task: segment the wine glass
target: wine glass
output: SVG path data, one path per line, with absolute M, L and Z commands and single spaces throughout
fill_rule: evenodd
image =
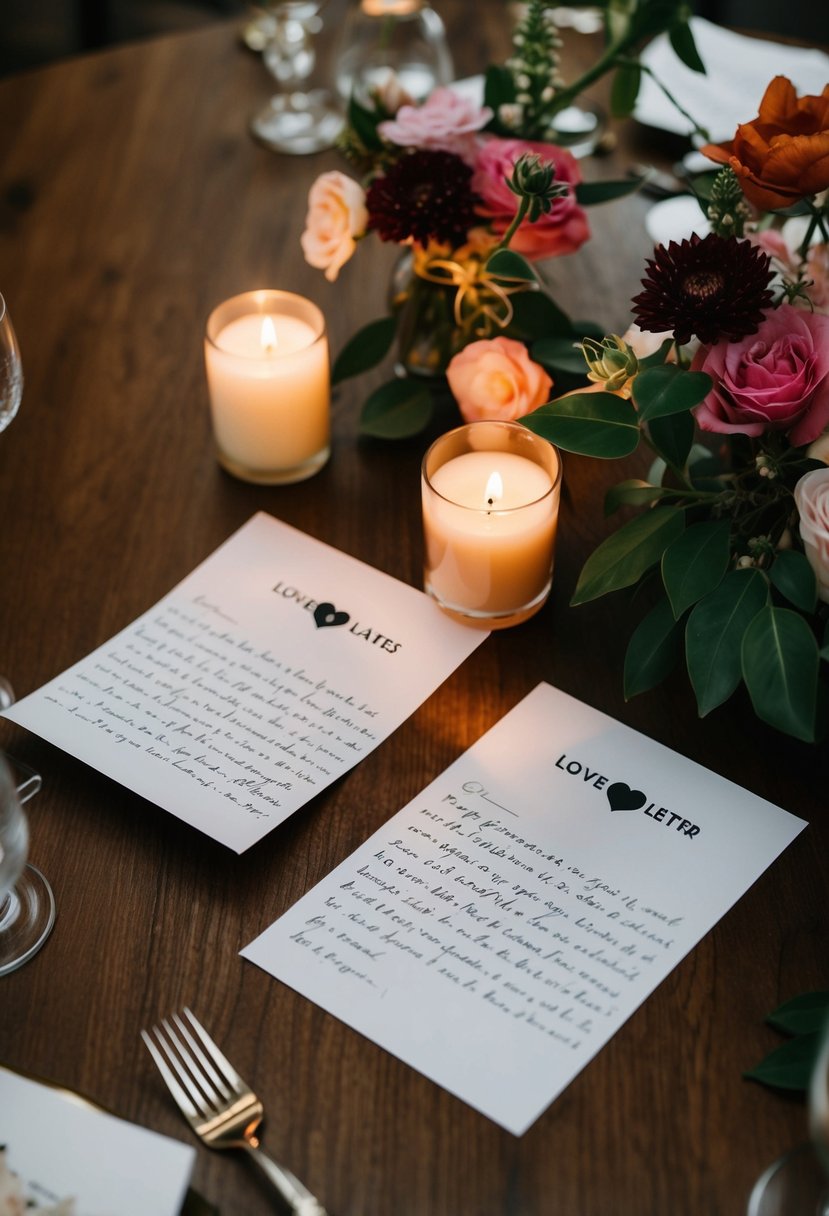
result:
M 4 298 L 0 294 L 0 431 L 4 430 L 14 418 L 18 410 L 22 396 L 23 386 L 23 377 L 20 351 Z M 8 681 L 0 674 L 0 711 L 9 707 L 14 702 L 14 693 Z
M 5 760 L 0 755 L 0 977 L 26 963 L 41 947 L 52 929 L 55 918 L 55 900 L 49 883 L 37 868 L 26 862 L 28 847 L 28 825 L 11 771 Z M 40 783 L 38 778 L 35 787 L 31 789 L 32 794 Z
M 812 1073 L 809 1094 L 809 1127 L 811 1139 L 788 1152 L 767 1168 L 754 1185 L 748 1202 L 747 1216 L 829 1216 L 829 1022 L 823 1032 L 822 1044 Z
M 282 88 L 252 120 L 251 131 L 258 140 L 273 150 L 295 154 L 313 153 L 332 146 L 343 127 L 344 119 L 339 105 L 330 89 L 314 88 L 306 92 L 299 87 L 313 74 L 317 59 L 313 36 L 322 27 L 319 14 L 326 0 L 270 0 L 268 7 L 273 17 L 273 27 L 263 51 L 263 59 L 268 70 Z

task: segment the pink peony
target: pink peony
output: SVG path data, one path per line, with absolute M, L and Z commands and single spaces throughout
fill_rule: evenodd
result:
M 701 347 L 692 361 L 692 369 L 705 372 L 713 378 L 713 388 L 703 402 L 693 410 L 701 429 L 720 433 L 740 433 L 756 437 L 769 430 L 784 430 L 793 445 L 808 444 L 829 425 L 829 317 L 810 313 L 785 304 L 767 313 L 757 332 L 737 342 L 721 341 L 710 347 Z
M 475 341 L 464 348 L 450 360 L 446 373 L 450 387 L 465 421 L 496 420 L 511 421 L 528 413 L 548 401 L 552 381 L 543 368 L 531 360 L 523 343 L 500 336 L 493 339 Z
M 554 201 L 551 212 L 532 223 L 525 220 L 511 240 L 510 248 L 532 260 L 572 253 L 589 238 L 590 233 L 585 212 L 575 201 L 574 188 L 581 180 L 578 164 L 570 152 L 555 145 L 511 139 L 491 138 L 481 145 L 475 162 L 472 188 L 483 200 L 478 213 L 489 218 L 495 231 L 502 234 L 515 216 L 519 201 L 506 184 L 519 157 L 525 153 L 537 153 L 546 164 L 554 163 L 556 181 L 570 186 L 568 194 Z
M 421 106 L 403 105 L 399 108 L 394 119 L 378 124 L 378 131 L 382 138 L 399 146 L 427 150 L 451 152 L 459 156 L 470 165 L 474 165 L 478 133 L 492 117 L 492 110 L 487 107 L 480 107 L 445 86 L 435 89 Z
M 829 468 L 811 471 L 800 478 L 794 489 L 794 498 L 800 517 L 800 533 L 806 555 L 814 571 L 818 584 L 818 595 L 822 601 L 829 602 Z
M 352 255 L 356 247 L 355 238 L 364 235 L 368 219 L 364 191 L 358 183 L 337 170 L 321 174 L 313 184 L 309 193 L 305 230 L 300 239 L 306 261 L 313 267 L 324 270 L 327 279 L 334 282 L 340 269 Z

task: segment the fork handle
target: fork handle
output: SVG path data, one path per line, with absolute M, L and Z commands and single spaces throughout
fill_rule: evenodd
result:
M 325 1209 L 304 1185 L 288 1170 L 276 1162 L 257 1144 L 247 1142 L 243 1146 L 253 1160 L 290 1206 L 293 1216 L 327 1216 Z

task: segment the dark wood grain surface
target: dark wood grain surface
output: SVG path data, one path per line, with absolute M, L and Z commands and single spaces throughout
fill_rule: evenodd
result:
M 804 1107 L 740 1079 L 778 1040 L 762 1019 L 781 1000 L 827 984 L 829 816 L 824 752 L 783 738 L 755 722 L 742 695 L 701 722 L 683 677 L 627 705 L 621 694 L 622 642 L 632 623 L 622 602 L 568 608 L 580 564 L 606 531 L 601 502 L 618 469 L 568 457 L 554 594 L 531 623 L 493 636 L 389 739 L 356 769 L 240 858 L 72 758 L 8 723 L 0 723 L 0 744 L 43 772 L 44 790 L 30 806 L 31 856 L 52 879 L 59 910 L 53 937 L 34 961 L 0 982 L 0 1060 L 80 1090 L 120 1115 L 183 1140 L 190 1138 L 139 1040 L 138 1029 L 184 1003 L 191 1004 L 266 1102 L 266 1146 L 341 1216 L 721 1216 L 742 1213 L 752 1180 L 776 1155 L 805 1137 Z M 299 246 L 308 185 L 318 172 L 341 165 L 335 152 L 309 158 L 278 157 L 255 145 L 247 135 L 248 116 L 272 91 L 262 64 L 239 46 L 235 26 L 224 25 L 84 58 L 0 82 L 0 279 L 23 349 L 27 388 L 19 417 L 0 439 L 0 666 L 21 695 L 35 689 L 141 614 L 257 510 L 264 510 L 410 584 L 421 583 L 418 467 L 426 440 L 383 446 L 356 438 L 358 410 L 372 378 L 344 387 L 334 400 L 334 458 L 314 480 L 287 488 L 250 487 L 221 473 L 213 457 L 202 358 L 203 321 L 217 301 L 259 285 L 299 290 L 324 308 L 335 352 L 360 323 L 381 314 L 394 250 L 368 240 L 334 286 L 304 265 Z M 237 952 L 517 703 L 541 678 L 810 821 L 809 828 L 668 978 L 528 1132 L 515 1138 L 238 956 Z M 590 213 L 595 237 L 580 253 L 545 268 L 554 291 L 569 312 L 622 329 L 649 245 L 642 223 L 648 201 L 638 196 Z M 199 1150 L 193 1184 L 228 1216 L 263 1216 L 278 1205 L 245 1159 Z M 450 1 L 443 6 L 461 71 L 476 70 L 507 47 L 505 5 Z M 621 159 L 586 164 L 592 177 L 618 175 Z

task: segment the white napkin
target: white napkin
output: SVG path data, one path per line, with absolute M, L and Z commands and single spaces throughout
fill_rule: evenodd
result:
M 704 76 L 687 68 L 677 57 L 665 34 L 654 40 L 642 53 L 642 60 L 697 122 L 708 130 L 714 143 L 732 139 L 738 124 L 755 118 L 766 87 L 776 75 L 786 75 L 801 94 L 820 94 L 829 77 L 829 56 L 815 49 L 806 49 L 743 36 L 717 26 L 701 18 L 692 18 L 691 26 L 699 53 L 706 68 Z M 690 134 L 691 126 L 648 75 L 644 75 L 633 116 L 643 124 L 681 134 Z

